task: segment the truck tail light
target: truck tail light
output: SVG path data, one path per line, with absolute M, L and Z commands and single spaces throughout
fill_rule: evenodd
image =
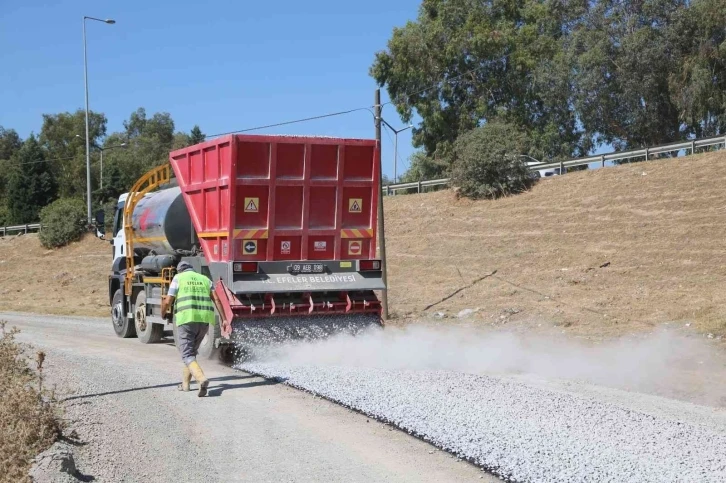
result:
M 377 271 L 381 270 L 381 264 L 380 260 L 361 260 L 359 263 L 359 271 Z
M 254 262 L 235 262 L 233 265 L 233 272 L 250 273 L 258 273 L 258 263 Z

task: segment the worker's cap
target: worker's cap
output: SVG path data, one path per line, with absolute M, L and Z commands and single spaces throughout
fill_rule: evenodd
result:
M 180 273 L 187 270 L 191 270 L 194 268 L 188 262 L 182 261 L 177 265 L 177 272 Z

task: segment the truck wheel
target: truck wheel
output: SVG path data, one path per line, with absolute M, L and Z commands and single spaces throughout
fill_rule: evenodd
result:
M 118 289 L 114 294 L 111 309 L 112 324 L 115 332 L 120 338 L 127 338 L 136 337 L 136 330 L 134 325 L 128 318 L 124 316 L 124 298 L 122 290 Z
M 219 350 L 214 347 L 214 342 L 221 337 L 221 329 L 219 323 L 217 323 L 210 327 L 198 350 L 198 356 L 203 359 L 209 359 L 207 360 L 216 359 L 219 355 Z
M 137 295 L 135 303 L 135 315 L 134 320 L 136 332 L 140 341 L 145 344 L 155 343 L 160 341 L 162 339 L 164 326 L 160 324 L 155 324 L 147 321 L 146 314 L 145 300 L 146 298 L 145 293 L 142 289 Z

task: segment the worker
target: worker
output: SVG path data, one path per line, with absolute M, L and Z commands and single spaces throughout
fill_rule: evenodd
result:
M 169 309 L 174 305 L 173 314 L 177 332 L 177 345 L 184 365 L 182 383 L 178 389 L 185 392 L 190 391 L 191 376 L 199 383 L 198 397 L 206 396 L 209 383 L 196 359 L 200 345 L 211 325 L 215 325 L 215 315 L 213 299 L 213 282 L 207 277 L 195 272 L 189 263 L 182 261 L 177 265 L 177 273 L 172 279 L 167 294 L 162 301 L 162 314 L 171 319 L 172 315 Z

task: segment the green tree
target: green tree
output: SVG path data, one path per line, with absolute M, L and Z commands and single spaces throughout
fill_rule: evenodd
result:
M 189 136 L 184 133 L 174 133 L 174 121 L 168 113 L 156 113 L 149 119 L 144 108 L 137 108 L 124 123 L 124 131 L 110 134 L 105 141 L 106 146 L 127 143 L 127 148 L 110 150 L 104 153 L 104 192 L 98 192 L 98 201 L 103 202 L 114 198 L 131 188 L 138 178 L 153 167 L 168 162 L 169 151 L 188 145 Z
M 10 159 L 19 151 L 22 146 L 22 141 L 17 132 L 11 129 L 6 129 L 0 126 L 0 207 L 0 226 L 8 218 L 7 211 L 4 207 L 5 203 L 5 193 L 7 178 L 10 168 Z
M 194 125 L 190 132 L 190 144 L 197 144 L 205 141 L 206 135 L 203 133 L 198 125 Z
M 416 112 L 423 120 L 413 131 L 413 146 L 423 148 L 426 155 L 445 163 L 450 157 L 452 146 L 458 136 L 491 120 L 498 119 L 519 126 L 531 133 L 533 155 L 549 159 L 586 153 L 591 145 L 583 137 L 571 102 L 571 61 L 563 47 L 572 24 L 581 16 L 582 4 L 552 0 L 527 0 L 499 2 L 492 0 L 423 0 L 417 20 L 395 29 L 386 51 L 378 52 L 370 72 L 379 85 L 385 86 L 404 122 L 410 122 Z
M 678 66 L 670 75 L 670 93 L 680 114 L 680 118 L 687 128 L 687 133 L 700 137 L 714 136 L 726 133 L 726 28 L 726 2 L 722 0 L 694 0 L 690 8 L 680 11 L 671 27 L 670 45 L 674 45 L 674 53 L 680 60 Z
M 448 165 L 437 160 L 432 157 L 426 155 L 424 151 L 420 150 L 413 153 L 409 159 L 409 168 L 401 177 L 401 182 L 415 182 L 440 178 L 448 176 Z
M 11 129 L 6 129 L 0 126 L 0 160 L 8 160 L 22 147 L 22 140 L 15 130 Z
M 32 223 L 37 221 L 42 208 L 53 201 L 57 195 L 58 187 L 50 164 L 46 159 L 46 155 L 35 137 L 31 135 L 23 144 L 21 148 L 11 159 L 12 166 L 7 185 L 7 198 L 6 203 L 10 223 Z
M 42 245 L 47 248 L 55 248 L 64 246 L 71 242 L 79 240 L 86 230 L 86 205 L 84 201 L 80 199 L 61 198 L 55 201 L 42 209 L 40 213 L 40 220 L 44 228 L 41 232 L 39 237 Z
M 529 188 L 535 178 L 527 169 L 525 163 L 519 155 L 525 153 L 530 142 L 526 135 L 513 125 L 495 121 L 461 135 L 454 144 L 451 172 L 452 184 L 458 189 L 461 196 L 473 198 L 492 198 L 519 193 Z
M 618 149 L 641 147 L 669 142 L 686 135 L 681 130 L 678 108 L 670 94 L 669 79 L 679 61 L 678 56 L 673 55 L 675 46 L 669 30 L 673 22 L 686 7 L 689 0 L 656 0 L 640 1 L 601 0 L 592 3 L 591 7 L 573 32 L 569 47 L 574 63 L 574 106 L 588 136 L 596 139 L 597 143 L 611 143 Z
M 174 135 L 174 139 L 172 145 L 172 149 L 179 149 L 204 142 L 206 138 L 197 124 L 192 129 L 189 134 L 182 132 L 178 132 Z
M 42 127 L 39 141 L 47 153 L 48 159 L 54 160 L 52 164 L 53 173 L 59 183 L 59 193 L 61 197 L 85 197 L 86 189 L 85 127 L 85 111 L 80 109 L 73 113 L 67 112 L 55 114 L 44 114 Z M 93 149 L 93 145 L 101 145 L 101 140 L 106 134 L 106 117 L 103 113 L 89 112 L 89 135 L 91 146 L 91 156 L 97 159 L 98 155 Z M 97 168 L 94 164 L 92 176 L 92 182 L 98 179 Z
M 175 133 L 173 142 L 172 143 L 172 150 L 180 149 L 189 146 L 193 144 L 189 135 L 186 133 L 180 131 L 180 132 Z

